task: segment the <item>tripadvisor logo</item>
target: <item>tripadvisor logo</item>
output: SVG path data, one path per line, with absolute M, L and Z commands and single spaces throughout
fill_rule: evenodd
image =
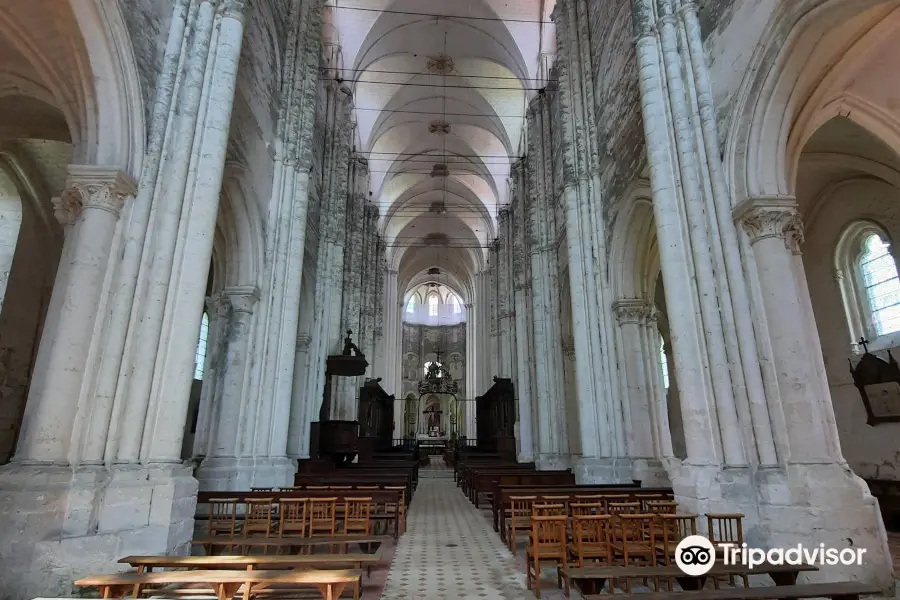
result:
M 774 548 L 767 550 L 729 543 L 719 545 L 720 554 L 724 565 L 744 565 L 750 570 L 765 564 L 776 565 L 812 565 L 829 566 L 842 565 L 847 566 L 863 564 L 863 555 L 868 551 L 863 548 L 826 548 L 824 543 L 816 547 L 805 547 L 801 544 L 788 548 Z M 716 556 L 716 548 L 708 538 L 698 535 L 692 535 L 683 539 L 677 546 L 675 552 L 675 561 L 680 570 L 690 576 L 701 576 L 706 574 L 714 567 Z
M 677 546 L 675 552 L 675 563 L 687 576 L 702 576 L 709 572 L 715 563 L 715 547 L 709 539 L 703 536 L 691 535 L 683 539 Z

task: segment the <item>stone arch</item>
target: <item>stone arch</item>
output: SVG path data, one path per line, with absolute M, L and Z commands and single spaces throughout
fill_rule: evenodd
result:
M 779 4 L 747 70 L 748 75 L 739 90 L 725 152 L 725 162 L 736 204 L 752 196 L 793 196 L 800 156 L 808 140 L 825 122 L 838 115 L 845 116 L 885 140 L 897 152 L 900 148 L 900 118 L 853 91 L 847 80 L 850 74 L 887 43 L 896 38 L 900 23 L 900 8 L 885 0 L 799 0 Z

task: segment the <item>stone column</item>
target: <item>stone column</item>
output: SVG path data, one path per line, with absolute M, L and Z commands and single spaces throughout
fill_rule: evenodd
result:
M 197 421 L 197 428 L 192 457 L 204 457 L 209 455 L 221 399 L 223 372 L 225 368 L 225 358 L 228 345 L 228 331 L 231 309 L 228 297 L 220 293 L 206 298 L 206 305 L 209 323 L 206 364 L 201 392 L 200 405 Z
M 209 267 L 223 173 L 232 106 L 243 33 L 243 3 L 231 1 L 221 5 L 215 15 L 215 43 L 209 50 L 214 59 L 202 80 L 206 101 L 198 121 L 186 120 L 183 133 L 202 140 L 196 148 L 197 159 L 183 158 L 191 164 L 183 178 L 176 176 L 164 179 L 157 235 L 147 277 L 148 284 L 142 307 L 142 326 L 135 340 L 130 365 L 143 365 L 132 370 L 128 381 L 127 402 L 118 439 L 118 463 L 152 462 L 180 464 L 183 428 L 170 427 L 169 417 L 186 413 L 192 374 L 192 365 Z M 156 372 L 147 365 L 167 365 L 155 381 Z M 183 206 L 186 198 L 190 198 L 190 209 L 186 220 Z M 208 6 L 201 3 L 201 11 Z
M 820 350 L 810 347 L 805 328 L 807 318 L 795 277 L 794 254 L 799 254 L 803 236 L 802 224 L 794 198 L 759 198 L 746 201 L 735 209 L 735 215 L 747 233 L 757 268 L 778 382 L 782 407 L 786 418 L 788 441 L 803 441 L 790 444 L 790 462 L 819 463 L 832 461 L 828 448 L 832 444 L 826 418 L 820 409 L 819 388 L 814 384 L 817 374 L 809 354 Z
M 489 297 L 489 328 L 490 334 L 487 360 L 489 365 L 488 380 L 500 374 L 501 362 L 500 323 L 500 245 L 499 240 L 494 239 L 489 246 L 488 272 L 486 285 Z
M 477 306 L 472 303 L 465 304 L 466 314 L 466 391 L 464 435 L 470 440 L 475 440 L 477 435 L 475 405 L 474 397 L 481 392 L 476 387 L 478 369 L 477 346 L 478 341 L 477 330 Z
M 502 209 L 499 214 L 499 231 L 497 257 L 498 270 L 496 279 L 498 284 L 497 297 L 497 306 L 499 353 L 498 376 L 506 378 L 513 378 L 516 370 L 513 336 L 514 332 L 514 307 L 512 297 L 511 246 L 512 241 L 510 216 L 508 209 Z
M 95 350 L 92 343 L 101 295 L 109 266 L 111 248 L 125 200 L 136 193 L 135 184 L 131 178 L 114 167 L 70 165 L 65 192 L 53 201 L 56 217 L 64 225 L 66 238 L 34 367 L 31 385 L 13 463 L 67 465 L 70 460 L 73 438 L 85 417 L 80 407 L 90 403 L 83 379 L 89 370 L 88 361 Z
M 297 334 L 295 364 L 295 383 L 292 395 L 287 452 L 291 459 L 302 459 L 309 458 L 309 446 L 310 412 L 308 404 L 314 400 L 306 395 L 308 379 L 311 375 L 309 361 L 309 349 L 312 336 L 306 332 Z
M 642 481 L 645 486 L 668 485 L 668 478 L 663 468 L 659 436 L 658 407 L 659 401 L 658 390 L 653 381 L 658 378 L 659 366 L 654 370 L 649 370 L 650 359 L 655 358 L 657 365 L 659 360 L 658 350 L 653 354 L 648 356 L 645 330 L 648 316 L 654 309 L 647 301 L 639 299 L 618 300 L 614 306 L 619 324 L 617 343 L 620 355 L 620 381 L 622 388 L 622 397 L 627 400 L 627 414 L 630 419 L 626 423 L 626 432 L 628 444 L 628 455 L 633 463 L 633 479 Z

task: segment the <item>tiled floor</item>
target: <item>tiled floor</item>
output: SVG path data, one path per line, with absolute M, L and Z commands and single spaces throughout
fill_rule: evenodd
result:
M 452 480 L 452 471 L 436 468 L 420 469 L 419 485 L 410 507 L 407 531 L 399 541 L 381 598 L 387 600 L 519 600 L 536 597 L 525 586 L 524 564 L 512 555 L 480 511 L 469 502 Z M 547 578 L 544 599 L 562 597 L 553 583 Z

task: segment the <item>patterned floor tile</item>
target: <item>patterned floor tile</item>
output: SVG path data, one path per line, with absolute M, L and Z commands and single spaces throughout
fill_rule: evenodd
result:
M 419 485 L 409 510 L 407 530 L 398 543 L 388 577 L 381 596 L 382 600 L 519 600 L 536 597 L 525 585 L 524 563 L 512 555 L 480 511 L 469 502 L 452 480 L 452 471 L 436 466 L 420 470 Z M 563 598 L 550 571 L 546 571 L 541 583 L 547 586 L 542 598 L 547 599 Z

